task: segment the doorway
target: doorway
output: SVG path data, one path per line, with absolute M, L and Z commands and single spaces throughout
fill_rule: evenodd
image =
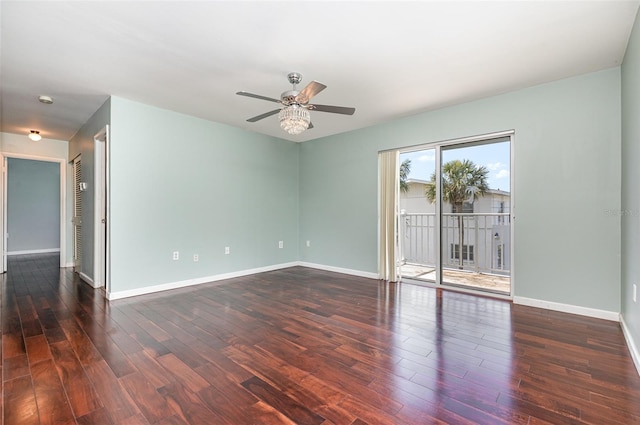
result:
M 399 178 L 400 186 L 398 224 L 399 275 L 405 279 L 504 295 L 511 295 L 512 221 L 512 133 L 501 133 L 487 136 L 450 141 L 405 149 L 400 152 Z
M 2 253 L 2 261 L 0 261 L 0 272 L 4 273 L 7 269 L 7 254 L 59 252 L 59 267 L 66 267 L 66 219 L 65 208 L 66 162 L 62 159 L 12 153 L 4 153 L 0 155 L 3 164 L 2 173 L 2 205 L 1 209 L 3 236 L 0 240 L 0 249 Z M 17 164 L 22 164 L 29 167 L 35 164 L 40 163 L 51 165 L 59 170 L 53 180 L 53 187 L 50 181 L 48 185 L 55 188 L 50 192 L 41 196 L 36 196 L 36 200 L 40 202 L 43 197 L 51 200 L 48 209 L 55 203 L 54 208 L 58 210 L 52 214 L 56 216 L 51 223 L 51 217 L 42 219 L 49 223 L 46 232 L 50 241 L 56 238 L 57 246 L 39 248 L 34 246 L 28 247 L 34 240 L 19 242 L 14 230 L 14 241 L 18 244 L 13 246 L 9 243 L 9 220 L 10 209 L 16 206 L 11 200 L 9 194 L 9 182 L 13 178 L 9 165 L 10 160 Z M 24 234 L 31 239 L 36 236 L 40 238 L 45 234 L 32 228 Z M 20 193 L 20 185 L 27 181 L 14 174 L 17 179 L 18 186 L 15 193 Z M 40 190 L 35 187 L 25 189 L 28 193 L 21 193 L 25 195 L 34 195 L 34 190 Z M 28 243 L 21 248 L 18 245 L 22 242 Z M 28 173 L 29 179 L 34 177 L 32 173 Z M 52 196 L 58 199 L 52 200 Z

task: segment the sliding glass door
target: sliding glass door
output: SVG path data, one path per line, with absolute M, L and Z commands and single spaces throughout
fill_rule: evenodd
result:
M 511 265 L 512 245 L 511 216 L 511 134 L 494 137 L 462 140 L 432 145 L 400 153 L 400 187 L 398 228 L 400 273 L 403 278 L 509 295 L 511 291 Z

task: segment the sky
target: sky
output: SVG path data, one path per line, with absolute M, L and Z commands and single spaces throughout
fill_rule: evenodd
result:
M 491 189 L 498 189 L 504 191 L 510 191 L 510 155 L 509 142 L 503 142 L 472 146 L 467 147 L 447 148 L 442 148 L 442 164 L 455 159 L 468 159 L 472 161 L 477 165 L 485 166 L 489 170 L 488 179 L 488 184 Z M 408 179 L 430 180 L 435 168 L 435 148 L 410 152 L 400 153 L 400 163 L 407 159 L 411 159 L 411 167 Z

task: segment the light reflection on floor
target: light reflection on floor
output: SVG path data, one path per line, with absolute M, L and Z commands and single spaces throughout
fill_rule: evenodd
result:
M 389 290 L 394 307 L 393 334 L 394 338 L 390 352 L 391 357 L 396 360 L 392 373 L 394 378 L 388 390 L 390 397 L 404 404 L 404 409 L 415 409 L 424 413 L 424 423 L 428 423 L 435 417 L 447 417 L 447 412 L 441 408 L 458 395 L 465 393 L 472 399 L 476 393 L 495 398 L 517 385 L 517 378 L 511 375 L 512 358 L 511 305 L 508 301 L 461 294 L 440 289 L 423 287 L 418 285 L 389 283 Z

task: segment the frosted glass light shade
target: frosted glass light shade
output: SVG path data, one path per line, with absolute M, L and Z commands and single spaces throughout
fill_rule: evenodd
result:
M 310 115 L 307 109 L 296 104 L 293 104 L 282 109 L 279 114 L 280 126 L 284 130 L 290 134 L 295 135 L 299 134 L 308 129 L 310 122 Z
M 27 136 L 33 141 L 38 141 L 42 139 L 41 134 L 40 136 L 39 131 L 33 130 L 31 130 L 29 135 Z

